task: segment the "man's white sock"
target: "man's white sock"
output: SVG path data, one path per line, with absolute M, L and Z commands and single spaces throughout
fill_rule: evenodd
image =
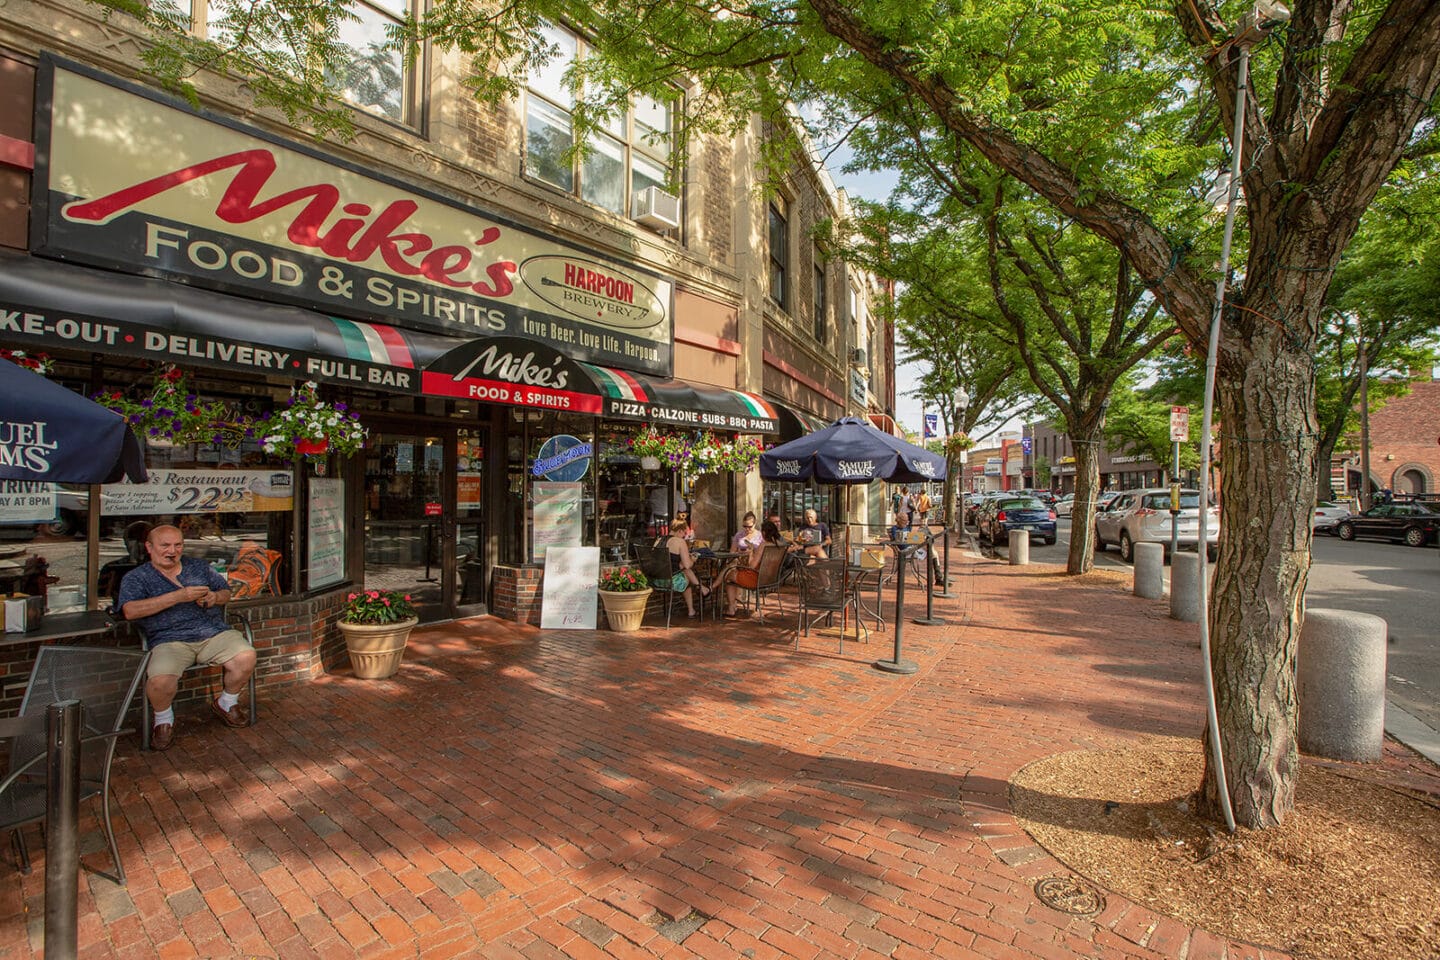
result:
M 222 710 L 228 711 L 238 703 L 239 695 L 230 693 L 227 691 L 222 691 L 221 695 L 217 699 L 217 703 Z
M 174 717 L 173 708 L 166 708 L 164 711 L 155 711 L 153 720 L 155 726 L 166 724 L 174 725 Z

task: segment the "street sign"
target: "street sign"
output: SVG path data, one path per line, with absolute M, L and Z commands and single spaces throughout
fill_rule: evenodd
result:
M 1174 442 L 1189 442 L 1189 408 L 1184 406 L 1172 406 L 1170 421 L 1170 439 Z

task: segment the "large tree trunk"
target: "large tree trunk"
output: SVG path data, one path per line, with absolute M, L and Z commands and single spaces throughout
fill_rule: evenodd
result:
M 1067 561 L 1067 574 L 1079 574 L 1087 572 L 1094 566 L 1094 531 L 1095 501 L 1099 491 L 1098 428 L 1089 435 L 1074 440 L 1076 488 L 1071 513 L 1071 537 Z
M 1237 824 L 1257 828 L 1279 825 L 1293 807 L 1298 762 L 1296 698 L 1294 668 L 1310 561 L 1311 524 L 1318 438 L 1314 384 L 1312 318 L 1320 307 L 1314 292 L 1326 285 L 1253 274 L 1247 278 L 1247 290 L 1267 290 L 1263 318 L 1242 304 L 1227 305 L 1226 327 L 1217 369 L 1220 481 L 1220 552 L 1208 616 L 1219 725 L 1229 797 Z M 1200 802 L 1203 814 L 1219 819 L 1219 789 L 1207 730 L 1207 763 Z M 1295 318 L 1289 325 L 1267 322 L 1273 315 Z

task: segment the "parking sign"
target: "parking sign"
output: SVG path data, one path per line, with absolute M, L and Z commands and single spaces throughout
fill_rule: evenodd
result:
M 1170 422 L 1170 439 L 1174 442 L 1189 442 L 1189 411 L 1187 406 L 1172 406 Z

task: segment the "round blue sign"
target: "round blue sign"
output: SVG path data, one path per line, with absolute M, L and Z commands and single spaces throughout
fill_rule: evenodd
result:
M 569 435 L 555 435 L 543 441 L 532 467 L 532 475 L 553 481 L 572 482 L 581 480 L 588 472 L 593 452 L 592 444 Z

